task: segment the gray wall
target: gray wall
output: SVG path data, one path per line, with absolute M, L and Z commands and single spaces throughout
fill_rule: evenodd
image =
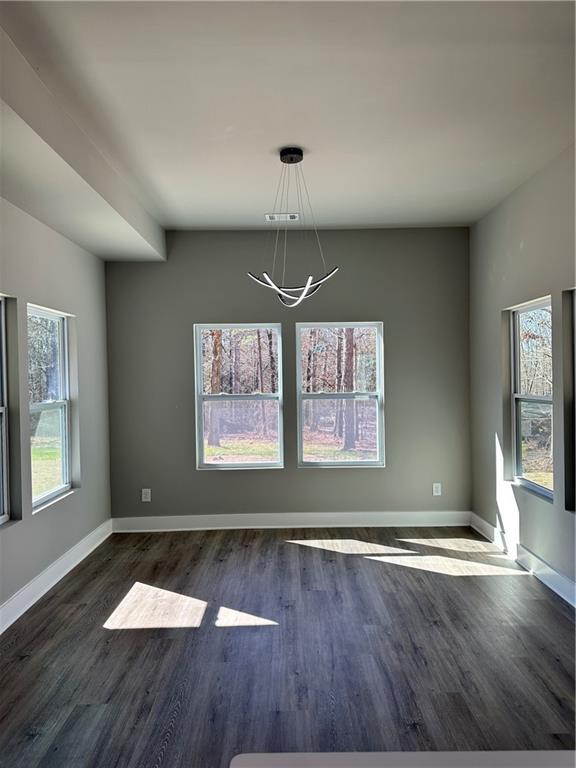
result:
M 112 496 L 113 516 L 335 511 L 470 510 L 471 500 L 468 370 L 468 233 L 466 229 L 322 231 L 322 240 L 331 265 L 340 265 L 340 272 L 312 298 L 294 311 L 283 308 L 273 293 L 257 286 L 244 275 L 247 269 L 259 271 L 270 240 L 267 232 L 171 232 L 167 264 L 106 264 L 110 385 Z M 283 322 L 285 405 L 285 470 L 195 471 L 193 323 Z M 386 407 L 386 469 L 296 469 L 294 322 L 383 320 L 384 326 Z M 296 244 L 291 250 L 289 279 L 309 267 L 299 262 L 305 251 Z M 444 496 L 432 498 L 430 486 L 434 480 L 443 482 Z M 140 487 L 152 488 L 152 503 L 140 503 Z M 321 269 L 316 259 L 313 271 Z
M 569 335 L 562 316 L 562 291 L 573 288 L 575 283 L 574 218 L 574 151 L 572 147 L 517 190 L 472 228 L 470 278 L 471 386 L 474 484 L 474 510 L 491 523 L 503 523 L 513 546 L 517 541 L 568 577 L 574 578 L 574 514 L 566 509 L 564 487 L 564 439 L 562 378 L 564 374 L 561 350 Z M 507 474 L 497 471 L 498 453 L 501 447 L 506 460 L 506 438 L 504 428 L 503 387 L 507 374 L 508 361 L 503 353 L 502 312 L 511 306 L 551 294 L 553 307 L 554 391 L 554 449 L 555 499 L 552 503 L 504 480 Z
M 15 392 L 11 392 L 12 453 L 15 461 L 20 458 L 22 467 L 13 467 L 12 492 L 16 514 L 22 518 L 0 526 L 0 604 L 37 575 L 110 516 L 106 338 L 104 263 L 9 203 L 0 200 L 1 227 L 0 292 L 17 298 L 16 304 L 11 304 L 10 361 L 19 365 L 11 368 L 12 379 L 19 379 L 20 412 L 14 410 Z M 32 515 L 31 495 L 27 371 L 26 306 L 28 302 L 77 315 L 74 323 L 76 338 L 72 354 L 77 356 L 79 395 L 76 404 L 80 429 L 79 452 L 81 467 L 81 488 Z

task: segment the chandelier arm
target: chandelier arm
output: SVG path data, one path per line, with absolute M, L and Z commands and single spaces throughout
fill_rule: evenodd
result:
M 339 269 L 339 267 L 335 267 L 328 273 L 322 277 L 315 281 L 310 284 L 312 288 L 320 285 L 325 282 L 335 274 Z M 291 287 L 285 286 L 281 286 L 283 290 L 288 291 L 302 291 L 304 286 L 297 286 Z
M 298 298 L 294 297 L 289 297 L 294 302 L 288 305 L 285 301 L 281 302 L 290 308 L 293 308 L 297 306 L 307 297 L 308 293 L 313 277 L 310 275 L 307 280 L 306 286 L 304 288 L 301 295 Z M 287 296 L 287 295 L 282 292 L 278 289 L 278 295 L 280 300 L 282 300 L 282 296 Z
M 278 286 L 272 281 L 267 273 L 263 273 L 265 280 L 262 279 L 247 271 L 247 275 L 256 282 L 265 287 L 277 290 Z M 319 287 L 336 273 L 339 269 L 337 266 L 328 273 L 318 280 L 311 283 L 310 288 L 314 288 Z M 291 287 L 281 286 L 280 288 L 284 291 L 288 292 L 290 291 L 295 292 L 304 290 L 304 286 L 297 286 Z
M 320 254 L 323 264 L 325 270 L 327 269 L 322 247 L 320 239 L 318 232 L 314 214 L 307 185 L 304 174 L 302 169 L 300 169 L 301 178 L 310 210 L 312 222 Z

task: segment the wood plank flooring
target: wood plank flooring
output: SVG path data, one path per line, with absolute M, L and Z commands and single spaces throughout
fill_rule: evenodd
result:
M 113 535 L 0 638 L 0 765 L 4 768 L 226 768 L 234 755 L 243 752 L 574 749 L 574 619 L 571 609 L 533 577 L 518 568 L 468 528 L 392 529 L 349 529 L 188 532 Z

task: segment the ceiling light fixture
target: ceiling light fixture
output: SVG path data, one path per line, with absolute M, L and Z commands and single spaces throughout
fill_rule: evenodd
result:
M 281 170 L 272 213 L 265 215 L 266 220 L 274 224 L 283 223 L 283 262 L 281 283 L 275 275 L 277 261 L 279 262 L 279 251 L 281 231 L 280 225 L 276 230 L 271 275 L 264 270 L 260 278 L 249 271 L 247 275 L 260 285 L 275 291 L 281 303 L 286 307 L 294 308 L 311 296 L 331 277 L 338 271 L 338 266 L 328 272 L 315 220 L 308 189 L 301 165 L 303 158 L 303 150 L 299 147 L 286 147 L 280 150 L 280 159 L 283 165 Z M 316 244 L 324 269 L 324 276 L 315 280 L 313 275 L 309 274 L 304 284 L 290 287 L 285 285 L 286 273 L 288 227 L 300 221 L 302 229 L 306 228 L 305 208 L 306 204 L 310 213 L 310 223 L 314 231 Z M 291 210 L 289 206 L 291 189 L 299 212 L 295 213 L 285 213 Z

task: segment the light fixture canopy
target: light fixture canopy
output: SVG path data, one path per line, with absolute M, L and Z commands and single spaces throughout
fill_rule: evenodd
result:
M 260 285 L 275 291 L 280 302 L 288 308 L 294 308 L 318 291 L 321 286 L 338 271 L 338 266 L 328 271 L 314 216 L 308 189 L 301 165 L 304 155 L 302 148 L 291 146 L 281 148 L 279 154 L 283 166 L 281 170 L 272 213 L 266 214 L 266 220 L 276 224 L 284 222 L 283 239 L 283 264 L 281 282 L 275 275 L 281 231 L 281 227 L 277 227 L 273 255 L 271 275 L 265 270 L 260 278 L 251 272 L 247 273 L 250 278 Z M 306 204 L 309 210 L 311 222 L 319 255 L 323 265 L 324 273 L 322 277 L 315 279 L 310 273 L 303 285 L 285 286 L 287 255 L 288 225 L 293 226 L 295 221 L 301 222 L 303 229 L 306 225 L 305 208 Z M 299 210 L 297 215 L 282 213 L 291 210 L 289 206 L 291 189 Z

